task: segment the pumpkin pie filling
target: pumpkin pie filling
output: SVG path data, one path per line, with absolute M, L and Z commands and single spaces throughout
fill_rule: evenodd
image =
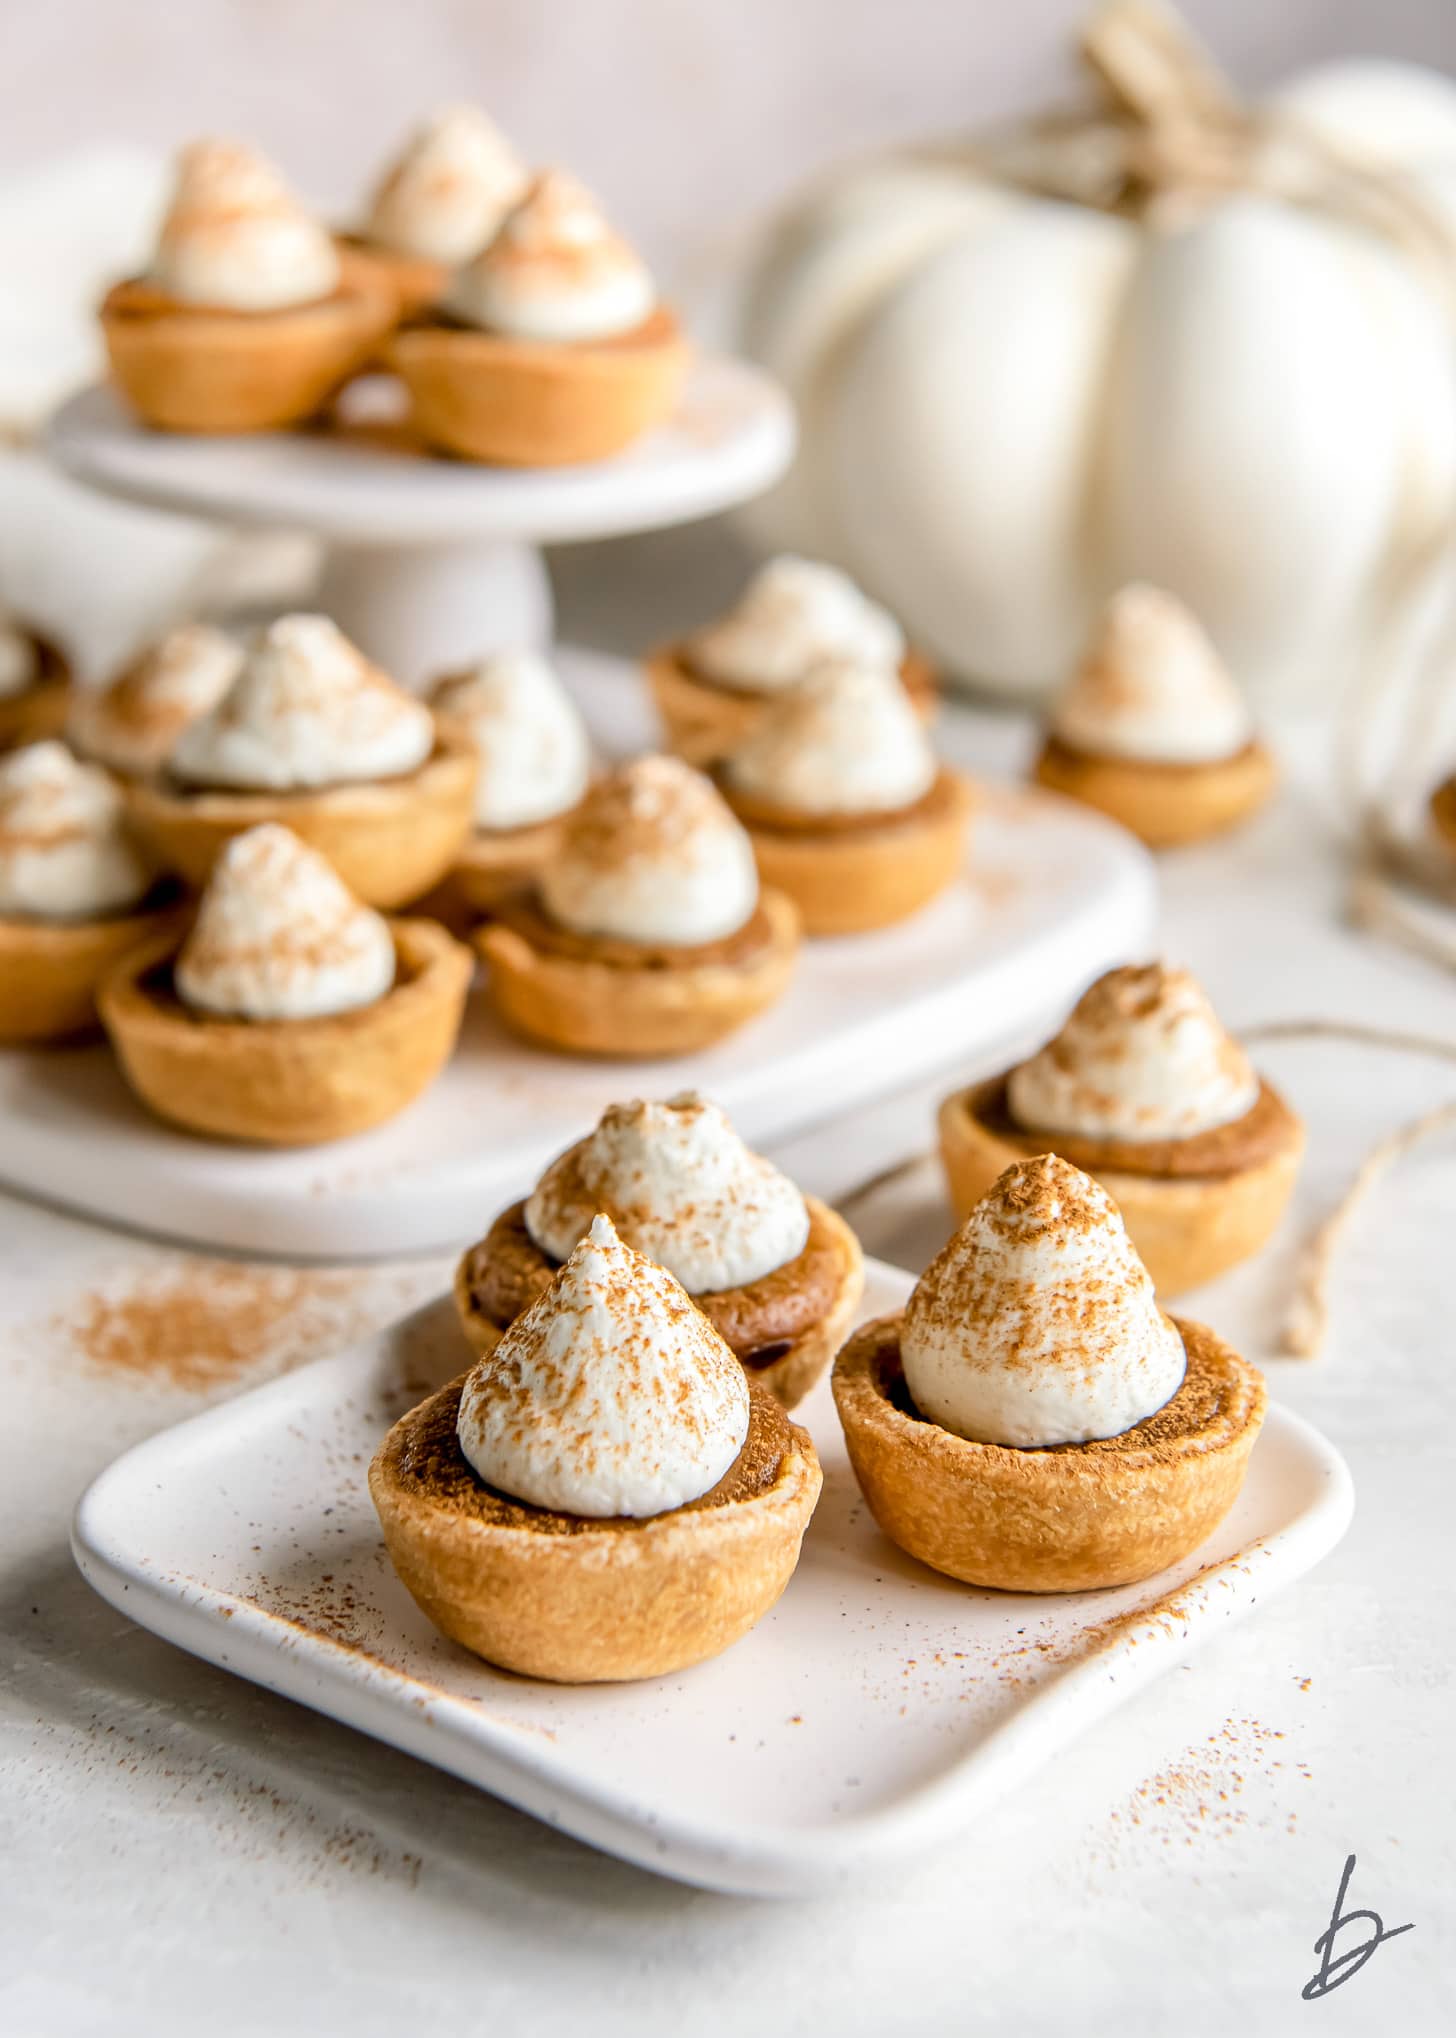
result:
M 1042 759 L 1053 768 L 1059 765 L 1067 769 L 1076 769 L 1087 764 L 1114 761 L 1119 770 L 1134 772 L 1145 770 L 1161 779 L 1186 780 L 1191 784 L 1207 778 L 1211 772 L 1232 772 L 1261 760 L 1264 755 L 1263 746 L 1254 738 L 1226 757 L 1211 763 L 1207 761 L 1157 760 L 1121 757 L 1111 759 L 1110 753 L 1097 753 L 1072 744 L 1049 731 L 1042 746 Z
M 406 1496 L 445 1512 L 491 1525 L 553 1536 L 574 1536 L 603 1532 L 627 1534 L 640 1533 L 663 1517 L 584 1517 L 523 1503 L 493 1488 L 480 1478 L 461 1451 L 457 1427 L 461 1394 L 467 1375 L 461 1375 L 420 1405 L 403 1422 L 393 1472 Z M 752 1394 L 748 1434 L 739 1455 L 715 1486 L 673 1512 L 697 1513 L 754 1499 L 772 1488 L 794 1436 L 793 1424 L 771 1396 L 756 1391 Z
M 721 765 L 712 775 L 737 816 L 753 831 L 791 836 L 818 837 L 869 832 L 884 833 L 952 818 L 961 811 L 965 799 L 964 784 L 955 773 L 942 766 L 930 787 L 918 800 L 903 808 L 841 812 L 804 812 L 738 789 Z
M 1023 1449 L 1012 1446 L 952 1440 L 959 1448 L 1029 1459 L 1075 1456 L 1079 1458 L 1134 1458 L 1141 1462 L 1168 1462 L 1224 1444 L 1248 1423 L 1251 1407 L 1248 1371 L 1231 1367 L 1222 1342 L 1204 1326 L 1186 1319 L 1173 1319 L 1185 1346 L 1186 1368 L 1182 1384 L 1162 1407 L 1129 1429 L 1106 1438 Z M 916 1407 L 906 1382 L 900 1355 L 900 1319 L 892 1316 L 870 1325 L 859 1334 L 869 1347 L 865 1367 L 872 1391 L 908 1422 L 945 1434 Z
M 509 929 L 536 952 L 566 960 L 628 970 L 675 971 L 714 965 L 743 966 L 756 962 L 774 948 L 775 934 L 771 918 L 760 900 L 750 918 L 734 933 L 706 943 L 674 945 L 635 942 L 616 937 L 575 932 L 550 916 L 544 909 L 535 889 L 503 901 L 496 914 L 497 923 Z
M 1179 1137 L 1136 1141 L 1029 1127 L 1014 1118 L 1009 1108 L 1008 1089 L 1011 1072 L 972 1087 L 964 1093 L 965 1107 L 991 1134 L 1031 1156 L 1051 1149 L 1081 1169 L 1095 1173 L 1112 1170 L 1154 1178 L 1185 1179 L 1226 1176 L 1261 1165 L 1287 1149 L 1300 1130 L 1294 1114 L 1267 1082 L 1260 1080 L 1258 1097 L 1247 1114 L 1229 1123 Z
M 798 1256 L 754 1281 L 738 1287 L 691 1296 L 746 1368 L 765 1367 L 784 1355 L 791 1343 L 826 1317 L 839 1297 L 844 1281 L 843 1250 L 820 1212 L 810 1203 L 810 1238 Z M 518 1202 L 499 1215 L 482 1241 L 466 1255 L 464 1283 L 470 1301 L 482 1315 L 503 1331 L 544 1292 L 560 1268 L 533 1241 L 525 1225 L 525 1202 Z

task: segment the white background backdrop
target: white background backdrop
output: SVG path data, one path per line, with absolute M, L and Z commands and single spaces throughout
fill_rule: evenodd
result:
M 1086 0 L 665 0 L 137 0 L 8 0 L 0 72 L 0 174 L 83 141 L 103 139 L 169 144 L 204 131 L 234 133 L 272 150 L 313 197 L 347 207 L 414 114 L 450 97 L 474 97 L 491 109 L 533 158 L 566 158 L 601 189 L 674 284 L 689 282 L 764 205 L 817 165 L 889 142 L 951 132 L 1036 105 L 1071 85 L 1070 39 Z M 1189 0 L 1185 10 L 1235 77 L 1253 89 L 1318 56 L 1381 53 L 1456 67 L 1456 7 L 1451 0 Z

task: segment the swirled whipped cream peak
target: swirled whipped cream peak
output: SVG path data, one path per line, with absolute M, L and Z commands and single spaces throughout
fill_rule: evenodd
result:
M 465 263 L 492 237 L 509 207 L 519 199 L 529 180 L 524 164 L 496 125 L 477 106 L 462 104 L 440 108 L 418 129 L 381 181 L 372 202 L 367 225 L 367 239 L 397 253 L 452 267 Z
M 1152 1284 L 1112 1200 L 1097 1182 L 1054 1155 L 1043 1155 L 1008 1167 L 922 1276 L 907 1305 L 901 1331 L 901 1355 L 907 1385 L 920 1414 L 967 1440 L 1026 1449 L 1085 1442 L 1121 1434 L 1161 1409 L 1182 1383 L 1187 1359 L 1180 1334 L 1157 1307 Z
M 1097 980 L 1083 995 L 1056 1037 L 1011 1073 L 1007 1103 L 1016 1122 L 1032 1132 L 1137 1141 L 1186 1138 L 1245 1117 L 1259 1098 L 1260 1082 L 1240 1044 L 1225 1030 L 1200 985 L 1187 970 L 1154 963 L 1115 969 Z
M 691 1295 L 748 1285 L 797 1258 L 808 1242 L 810 1219 L 803 1195 L 785 1175 L 747 1147 L 720 1108 L 690 1090 L 663 1102 L 636 1100 L 609 1106 L 594 1131 L 553 1161 L 526 1204 L 525 1225 L 536 1245 L 550 1258 L 563 1261 L 602 1211 L 609 1215 L 622 1238 L 674 1275 Z
M 938 775 L 934 751 L 894 669 L 836 657 L 815 667 L 798 687 L 772 702 L 724 767 L 727 780 L 741 792 L 805 814 L 855 814 L 899 811 L 914 805 L 928 792 Z
M 481 1479 L 501 1492 L 540 1508 L 594 1518 L 653 1516 L 682 1506 L 710 1492 L 733 1466 L 748 1435 L 750 1400 L 746 1377 L 724 1340 L 671 1275 L 620 1239 L 608 1215 L 598 1215 L 546 1290 L 467 1376 L 456 1425 L 461 1451 Z
M 40 654 L 34 638 L 4 608 L 0 608 L 0 699 L 14 698 L 34 684 L 40 675 Z
M 255 1021 L 299 1020 L 339 1014 L 372 1003 L 392 988 L 396 965 L 393 938 L 384 917 L 357 901 L 323 857 L 280 824 L 263 824 L 232 838 L 217 860 L 174 971 L 176 989 L 184 1004 L 211 1013 Z
M 886 609 L 868 599 L 849 576 L 829 565 L 785 553 L 769 560 L 755 572 L 734 608 L 690 636 L 683 645 L 689 664 L 703 677 L 725 686 L 751 692 L 775 693 L 798 685 L 816 663 L 838 657 L 897 670 L 907 651 L 903 630 Z
M 121 793 L 105 771 L 77 760 L 63 743 L 53 740 L 32 744 L 0 758 L 0 918 L 70 921 L 98 918 L 138 906 L 152 885 L 152 874 L 125 830 Z
M 320 615 L 284 615 L 265 627 L 247 652 L 235 681 L 212 711 L 191 723 L 176 743 L 169 766 L 179 780 L 206 787 L 286 791 L 396 778 L 412 772 L 428 758 L 436 740 L 432 713 L 362 656 L 330 619 Z
M 1106 605 L 1097 635 L 1052 713 L 1052 733 L 1073 747 L 1093 755 L 1170 764 L 1214 763 L 1233 757 L 1252 740 L 1252 722 L 1242 693 L 1196 617 L 1173 596 L 1146 584 L 1134 583 L 1121 588 Z
M 484 831 L 524 828 L 555 818 L 578 804 L 586 789 L 590 771 L 590 747 L 584 723 L 547 658 L 537 651 L 519 650 L 499 653 L 466 672 L 443 679 L 430 697 L 439 724 L 468 742 L 480 757 L 475 800 L 475 825 Z
M 446 299 L 447 309 L 463 322 L 525 341 L 568 342 L 605 338 L 632 330 L 646 322 L 657 302 L 656 286 L 641 259 L 611 226 L 594 196 L 562 169 L 547 169 L 534 178 L 487 244 L 455 274 Z
M 83 694 L 72 711 L 71 733 L 78 747 L 90 758 L 118 772 L 137 777 L 159 770 L 165 765 L 183 731 L 220 701 L 243 666 L 243 647 L 237 639 L 204 623 L 189 623 L 170 631 L 106 686 Z
M 679 759 L 653 754 L 618 767 L 597 781 L 565 826 L 563 843 L 539 882 L 543 904 L 554 919 L 576 932 L 647 944 L 695 946 L 725 938 L 745 926 L 757 908 L 759 888 L 751 841 L 709 779 Z
M 301 206 L 273 166 L 246 146 L 228 141 L 203 140 L 186 147 L 179 156 L 174 190 L 147 276 L 158 289 L 185 303 L 244 312 L 267 312 L 328 298 L 339 284 L 340 262 L 330 232 Z

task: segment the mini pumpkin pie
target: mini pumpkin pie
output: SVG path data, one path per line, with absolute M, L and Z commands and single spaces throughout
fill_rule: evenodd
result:
M 310 419 L 367 359 L 395 314 L 390 292 L 358 270 L 345 274 L 329 231 L 301 208 L 271 165 L 239 144 L 204 140 L 181 152 L 176 185 L 148 272 L 113 286 L 99 311 L 113 378 L 134 410 L 153 428 L 186 433 L 235 434 L 283 428 Z
M 1147 585 L 1129 585 L 1110 600 L 1097 637 L 1053 712 L 1050 727 L 1033 772 L 1038 783 L 1105 812 L 1154 848 L 1176 846 L 1212 836 L 1240 823 L 1266 802 L 1276 781 L 1273 757 L 1255 737 L 1243 696 L 1194 616 L 1171 596 Z
M 896 671 L 910 703 L 923 721 L 934 719 L 939 693 L 929 664 L 907 646 L 903 631 L 887 610 L 869 600 L 847 575 L 828 565 L 786 554 L 767 561 L 753 576 L 734 608 L 689 636 L 650 655 L 646 667 L 649 685 L 666 730 L 668 747 L 697 765 L 709 767 L 747 740 L 766 710 L 826 659 L 843 658 Z
M 468 916 L 489 913 L 503 897 L 538 878 L 559 848 L 564 822 L 583 797 L 590 777 L 590 746 L 583 721 L 545 656 L 529 650 L 497 654 L 469 671 L 440 679 L 430 697 L 439 730 L 456 746 L 473 748 L 478 760 L 472 829 L 446 882 L 447 894 Z
M 419 898 L 453 866 L 471 829 L 477 763 L 472 750 L 438 734 L 431 712 L 366 660 L 325 616 L 293 615 L 279 618 L 258 634 L 232 684 L 212 710 L 190 722 L 176 742 L 163 775 L 128 786 L 129 807 L 138 830 L 163 864 L 195 886 L 203 884 L 223 847 L 238 834 L 268 821 L 283 824 L 329 859 L 349 889 L 370 905 L 391 907 Z
M 370 1467 L 369 1482 L 391 1561 L 422 1610 L 443 1633 L 488 1661 L 524 1675 L 564 1682 L 599 1682 L 666 1675 L 712 1656 L 741 1638 L 776 1602 L 790 1579 L 823 1481 L 813 1445 L 769 1393 L 749 1380 L 716 1330 L 668 1273 L 622 1242 L 601 1214 L 544 1291 L 470 1371 L 408 1414 L 390 1431 Z
M 398 1114 L 437 1078 L 456 1042 L 471 977 L 470 953 L 432 920 L 387 919 L 355 900 L 326 861 L 283 827 L 267 823 L 234 838 L 220 855 L 189 932 L 148 939 L 121 960 L 100 988 L 101 1015 L 130 1086 L 160 1117 L 211 1137 L 275 1145 L 317 1144 L 363 1131 Z
M 183 731 L 219 703 L 241 670 L 245 651 L 237 638 L 205 624 L 191 623 L 172 629 L 104 686 L 79 691 L 72 704 L 68 728 L 70 745 L 80 754 L 124 779 L 151 777 L 164 769 Z
M 760 888 L 750 840 L 709 780 L 676 758 L 652 756 L 619 767 L 599 779 L 564 825 L 559 849 L 532 891 L 500 900 L 494 920 L 473 936 L 489 967 L 492 993 L 503 1018 L 525 1036 L 568 1051 L 636 1058 L 689 1053 L 708 1046 L 771 1006 L 787 989 L 800 944 L 798 911 L 782 893 Z
M 1096 1182 L 1054 1155 L 1017 1162 L 1000 1177 L 918 1282 L 905 1310 L 858 1330 L 835 1360 L 834 1391 L 854 1471 L 878 1524 L 902 1549 L 940 1572 L 972 1584 L 1021 1592 L 1066 1592 L 1124 1585 L 1148 1578 L 1190 1554 L 1215 1530 L 1237 1498 L 1264 1415 L 1266 1395 L 1261 1375 L 1205 1326 L 1164 1316 L 1111 1198 Z
M 824 663 L 769 709 L 741 745 L 724 760 L 715 774 L 721 791 L 750 834 L 762 882 L 794 900 L 808 935 L 851 934 L 882 928 L 915 914 L 954 881 L 964 866 L 970 795 L 966 781 L 938 761 L 896 675 L 888 669 L 838 658 Z
M 843 1219 L 746 1147 L 722 1111 L 691 1091 L 661 1103 L 638 1101 L 610 1106 L 594 1131 L 553 1161 L 528 1199 L 508 1207 L 457 1266 L 456 1297 L 461 1320 L 476 1350 L 488 1353 L 519 1315 L 545 1290 L 600 1211 L 610 1216 L 620 1236 L 674 1276 L 714 1325 L 752 1377 L 792 1408 L 821 1375 L 845 1335 L 863 1290 L 863 1263 L 858 1241 Z
M 1050 1149 L 1093 1174 L 1116 1200 L 1133 1240 L 1161 1294 L 1172 1295 L 1211 1279 L 1261 1249 L 1280 1220 L 1294 1185 L 1305 1142 L 1302 1122 L 1271 1086 L 1257 1075 L 1189 972 L 1157 963 L 1111 970 L 1086 991 L 1058 1035 L 1027 1062 L 949 1097 L 940 1109 L 941 1152 L 958 1216 L 966 1215 L 1010 1162 Z
M 637 256 L 609 225 L 594 198 L 564 172 L 550 169 L 535 178 L 479 254 L 456 271 L 438 307 L 393 336 L 388 357 L 410 391 L 416 427 L 432 445 L 464 459 L 533 468 L 596 461 L 620 451 L 671 414 L 691 357 L 688 343 Z
M 423 313 L 442 296 L 454 271 L 469 261 L 493 237 L 507 211 L 523 194 L 530 176 L 511 145 L 479 107 L 463 104 L 441 108 L 422 124 L 379 181 L 360 229 L 341 238 L 345 269 L 358 264 L 391 294 L 398 319 Z
M 0 752 L 29 745 L 63 733 L 71 700 L 71 674 L 68 660 L 53 641 L 0 607 Z
M 0 757 L 0 1045 L 60 1041 L 95 1027 L 97 987 L 117 959 L 151 936 L 175 925 L 176 897 L 161 885 L 125 827 L 121 794 L 103 771 L 77 761 L 61 742 L 49 739 Z

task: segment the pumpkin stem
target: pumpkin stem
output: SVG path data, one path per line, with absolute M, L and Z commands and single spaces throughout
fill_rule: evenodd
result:
M 1242 118 L 1237 98 L 1214 60 L 1177 12 L 1162 0 L 1103 0 L 1083 23 L 1078 36 L 1078 52 L 1121 113 L 1150 129 L 1238 125 Z

